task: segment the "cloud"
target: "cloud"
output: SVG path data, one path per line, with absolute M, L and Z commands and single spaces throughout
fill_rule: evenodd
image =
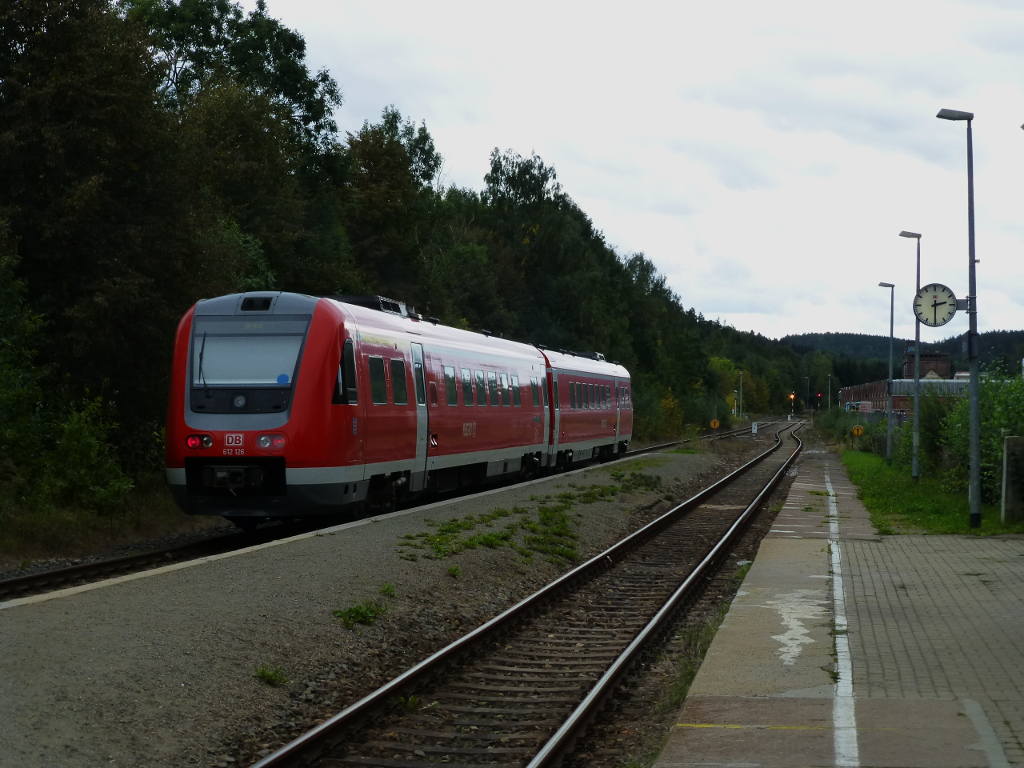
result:
M 629 5 L 523 0 L 514 10 L 464 0 L 427 4 L 396 0 L 385 15 L 368 3 L 269 0 L 269 11 L 306 36 L 311 68 L 328 67 L 346 93 L 339 124 L 352 131 L 392 103 L 414 121 L 425 121 L 444 159 L 444 179 L 453 184 L 480 190 L 493 147 L 538 154 L 557 171 L 560 183 L 620 254 L 645 252 L 688 308 L 768 336 L 816 330 L 882 333 L 888 330 L 888 301 L 877 282 L 896 283 L 896 335 L 913 336 L 914 244 L 896 235 L 903 228 L 922 232 L 922 279 L 944 282 L 966 295 L 965 137 L 963 125 L 934 119 L 940 106 L 973 111 L 981 328 L 1024 328 L 1024 286 L 1019 265 L 1024 249 L 1019 169 L 1024 166 L 1024 86 L 1019 76 L 1024 69 L 1024 10 L 1016 0 L 867 0 L 841 8 L 811 0 L 732 4 L 636 2 Z

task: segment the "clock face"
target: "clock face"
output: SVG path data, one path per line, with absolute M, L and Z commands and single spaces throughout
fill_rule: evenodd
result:
M 952 291 L 946 286 L 938 283 L 933 283 L 922 287 L 915 297 L 913 304 L 914 313 L 920 322 L 933 327 L 941 326 L 949 322 L 955 314 L 956 308 L 956 298 Z

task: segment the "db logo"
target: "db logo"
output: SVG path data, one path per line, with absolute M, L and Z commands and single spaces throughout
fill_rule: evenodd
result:
M 225 446 L 232 447 L 240 447 L 244 445 L 244 434 L 236 433 L 230 433 L 225 435 Z

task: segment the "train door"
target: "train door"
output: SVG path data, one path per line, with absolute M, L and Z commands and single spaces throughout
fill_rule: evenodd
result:
M 617 450 L 621 432 L 621 388 L 620 383 L 616 380 L 612 378 L 611 385 L 613 391 L 615 414 L 615 450 Z
M 560 422 L 561 416 L 558 389 L 558 377 L 557 372 L 552 369 L 550 371 L 550 377 L 552 384 L 551 399 L 552 403 L 551 412 L 552 416 L 551 439 L 551 446 L 548 461 L 550 466 L 556 466 L 561 435 L 560 426 Z
M 416 400 L 416 446 L 415 467 L 410 479 L 410 490 L 415 491 L 422 490 L 425 485 L 429 427 L 429 418 L 426 397 L 426 392 L 423 345 L 414 341 L 411 345 L 412 351 L 414 383 Z

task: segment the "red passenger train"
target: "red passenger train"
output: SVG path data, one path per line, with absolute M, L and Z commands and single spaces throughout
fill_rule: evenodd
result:
M 183 316 L 176 335 L 166 430 L 167 477 L 176 501 L 188 512 L 222 515 L 245 527 L 262 519 L 327 514 L 364 507 L 389 508 L 398 498 L 428 490 L 449 490 L 504 475 L 524 475 L 597 457 L 608 458 L 627 449 L 633 428 L 629 373 L 620 365 L 445 326 L 407 310 L 404 304 L 379 297 L 334 299 L 279 292 L 252 292 L 199 301 Z

